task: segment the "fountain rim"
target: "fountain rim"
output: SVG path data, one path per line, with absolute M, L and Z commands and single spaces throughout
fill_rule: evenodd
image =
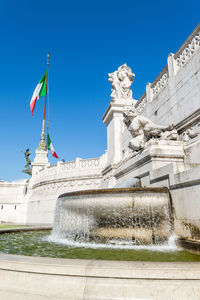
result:
M 7 270 L 16 272 L 33 273 L 53 275 L 75 276 L 86 277 L 93 277 L 95 272 L 95 278 L 108 278 L 141 279 L 152 279 L 193 280 L 200 280 L 200 262 L 168 262 L 136 261 L 126 261 L 104 260 L 78 259 L 56 258 L 10 254 L 0 253 L 0 270 Z M 85 272 L 85 268 L 87 268 L 89 272 Z M 116 273 L 116 268 L 119 271 Z M 105 270 L 107 270 L 106 275 L 105 274 Z
M 72 196 L 86 195 L 99 194 L 105 194 L 130 193 L 134 192 L 145 193 L 168 193 L 169 195 L 169 189 L 166 187 L 134 187 L 132 188 L 117 188 L 99 189 L 83 190 L 71 192 L 64 193 L 60 195 L 59 195 L 58 199 L 65 197 Z
M 173 299 L 180 299 L 184 292 L 189 290 L 193 299 L 198 297 L 198 290 L 200 279 L 200 263 L 196 262 L 151 262 L 107 261 L 72 259 L 41 257 L 31 257 L 19 255 L 7 254 L 0 254 L 0 268 L 2 276 L 5 280 L 0 282 L 0 286 L 1 294 L 5 295 L 4 299 L 13 298 L 13 295 L 20 297 L 19 299 L 29 299 L 33 297 L 40 299 L 48 298 L 55 299 L 61 298 L 70 299 L 78 298 L 83 299 L 89 295 L 95 299 L 99 299 L 98 295 L 103 299 L 107 299 L 108 296 L 116 296 L 116 291 L 118 299 L 124 299 L 124 291 L 127 291 L 125 295 L 133 294 L 134 287 L 141 286 L 149 290 L 149 281 L 152 286 L 149 291 L 148 295 L 155 298 L 167 295 L 176 288 L 176 297 Z M 143 297 L 143 289 L 139 289 L 139 296 Z M 158 281 L 162 285 L 162 289 L 157 289 Z M 45 285 L 41 285 L 41 278 L 45 281 Z M 92 286 L 91 282 L 95 282 L 95 291 Z M 192 288 L 188 288 L 192 283 Z M 44 295 L 44 286 L 46 287 Z M 62 285 L 62 291 L 59 289 Z M 183 286 L 186 286 L 183 292 Z

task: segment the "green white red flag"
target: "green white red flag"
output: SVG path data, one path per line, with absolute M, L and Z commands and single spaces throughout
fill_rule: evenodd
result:
M 47 147 L 49 151 L 50 149 L 51 154 L 56 158 L 58 159 L 59 158 L 55 151 L 50 138 L 49 133 L 47 136 Z
M 45 73 L 40 81 L 37 85 L 32 96 L 30 103 L 30 107 L 32 115 L 33 115 L 33 113 L 36 103 L 38 99 L 45 95 L 46 89 L 46 71 Z

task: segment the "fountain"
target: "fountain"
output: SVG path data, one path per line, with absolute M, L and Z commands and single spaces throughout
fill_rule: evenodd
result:
M 86 242 L 102 242 L 106 244 L 120 244 L 120 247 L 123 243 L 131 245 L 148 245 L 166 243 L 172 233 L 172 220 L 171 207 L 169 193 L 167 188 L 114 188 L 112 189 L 105 189 L 84 191 L 68 193 L 59 196 L 56 207 L 54 227 L 52 234 L 52 240 L 66 239 L 67 241 Z
M 115 164 L 115 172 L 128 161 L 135 157 L 139 158 L 141 153 L 147 149 L 152 140 L 157 142 L 160 148 L 159 141 L 176 141 L 178 137 L 177 131 L 174 129 L 173 124 L 166 126 L 162 126 L 154 123 L 146 117 L 139 115 L 134 105 L 134 101 L 132 97 L 131 85 L 135 76 L 130 68 L 125 64 L 118 68 L 118 70 L 108 75 L 112 86 L 112 105 L 115 104 L 123 109 L 123 118 L 119 123 L 119 116 L 117 121 L 120 126 L 117 133 L 114 132 L 116 126 L 110 125 L 108 131 L 112 130 L 108 136 L 117 136 L 111 145 L 119 143 L 120 139 L 117 135 L 123 126 L 129 134 L 128 145 L 122 149 L 120 145 L 108 149 L 108 160 L 103 172 L 105 180 L 100 189 L 96 190 L 78 191 L 61 195 L 58 199 L 56 209 L 54 227 L 52 235 L 52 240 L 65 239 L 69 241 L 90 242 L 118 243 L 123 241 L 132 245 L 154 244 L 158 244 L 166 242 L 172 233 L 172 218 L 170 200 L 168 189 L 164 188 L 112 188 L 103 188 L 103 185 L 109 184 L 110 176 L 106 177 L 107 169 L 112 169 Z M 114 117 L 109 117 L 109 124 L 112 123 Z M 111 163 L 109 160 L 109 156 L 112 158 L 114 152 L 114 158 Z M 124 186 L 129 184 L 127 180 L 123 182 Z M 131 178 L 136 183 L 137 185 L 137 178 Z M 116 152 L 120 153 L 116 158 Z M 110 116 L 114 114 L 114 110 Z

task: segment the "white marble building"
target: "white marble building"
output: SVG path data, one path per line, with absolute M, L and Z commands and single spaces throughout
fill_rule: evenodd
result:
M 182 237 L 194 238 L 194 232 L 200 231 L 200 117 L 200 26 L 199 24 L 181 47 L 175 54 L 169 53 L 166 66 L 153 82 L 146 85 L 146 90 L 137 102 L 132 99 L 131 85 L 135 76 L 125 64 L 108 76 L 112 86 L 111 100 L 102 120 L 107 124 L 107 152 L 99 158 L 93 158 L 84 160 L 79 158 L 71 162 L 58 162 L 57 165 L 50 166 L 47 160 L 41 162 L 37 153 L 33 166 L 33 175 L 30 181 L 17 182 L 0 182 L 0 222 L 8 222 L 28 224 L 52 224 L 57 197 L 64 192 L 89 189 L 108 188 L 127 182 L 136 177 L 140 180 L 142 186 L 167 186 L 171 192 L 175 218 L 175 232 Z M 139 116 L 143 116 L 155 123 L 167 127 L 172 121 L 179 140 L 171 140 L 167 138 L 157 139 L 152 138 L 142 146 L 140 151 L 128 159 L 124 159 L 124 152 L 130 143 L 131 134 L 124 122 L 124 106 L 134 106 Z M 199 232 L 195 239 L 200 239 Z

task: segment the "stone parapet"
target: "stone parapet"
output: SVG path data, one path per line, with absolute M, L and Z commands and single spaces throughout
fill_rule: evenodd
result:
M 72 259 L 56 259 L 40 257 L 30 257 L 1 254 L 0 261 L 0 273 L 3 279 L 0 282 L 0 299 L 30 300 L 35 299 L 41 300 L 46 299 L 63 299 L 70 300 L 75 299 L 79 300 L 86 299 L 98 300 L 119 299 L 153 299 L 194 300 L 198 299 L 200 286 L 200 263 L 178 262 L 144 262 L 112 261 L 103 261 Z

